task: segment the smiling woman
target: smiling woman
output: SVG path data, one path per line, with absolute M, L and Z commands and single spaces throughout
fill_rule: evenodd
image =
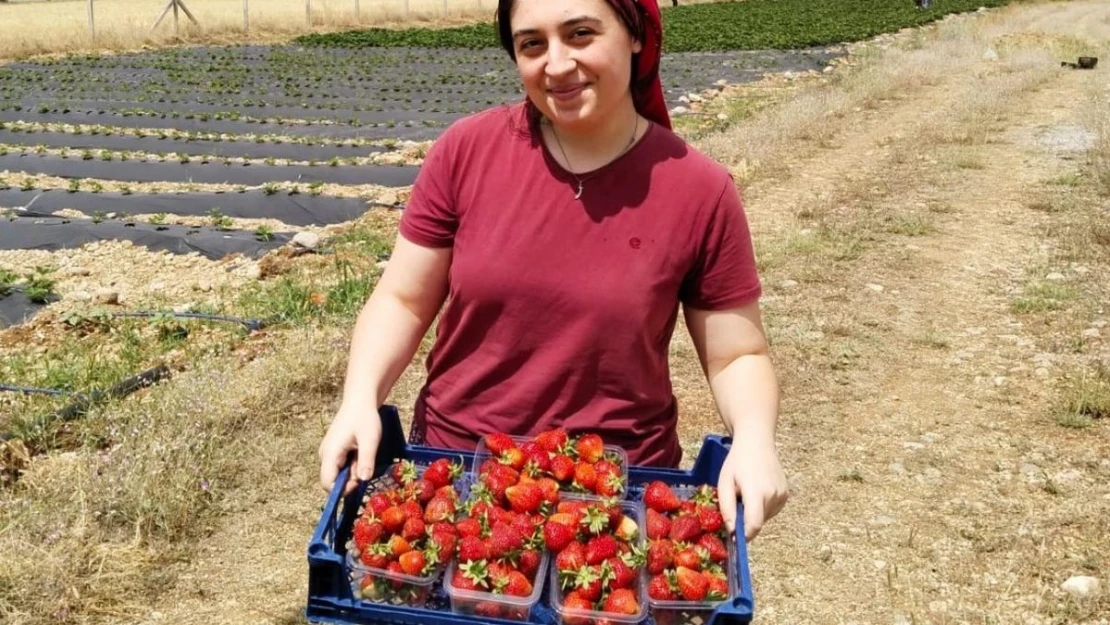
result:
M 411 440 L 439 447 L 472 451 L 481 435 L 496 431 L 523 436 L 560 427 L 575 433 L 592 432 L 625 449 L 632 464 L 674 467 L 680 462 L 677 404 L 671 385 L 667 352 L 681 307 L 727 431 L 737 435 L 719 482 L 722 513 L 731 529 L 739 493 L 745 501 L 744 533 L 751 539 L 786 501 L 786 482 L 775 448 L 778 388 L 760 318 L 760 288 L 748 226 L 739 194 L 729 173 L 672 132 L 658 76 L 663 29 L 655 0 L 500 0 L 497 12 L 501 43 L 515 62 L 526 96 L 523 102 L 491 108 L 454 123 L 429 150 L 403 217 L 390 263 L 356 323 L 341 406 L 320 446 L 322 486 L 330 489 L 350 450 L 358 450 L 350 487 L 370 476 L 382 426 L 377 413 L 435 318 L 440 322 L 427 366 L 427 380 L 416 402 Z

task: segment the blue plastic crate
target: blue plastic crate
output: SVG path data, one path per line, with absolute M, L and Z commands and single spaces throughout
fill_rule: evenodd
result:
M 449 601 L 439 582 L 424 608 L 411 608 L 374 604 L 353 599 L 344 565 L 345 547 L 367 483 L 363 483 L 346 497 L 341 494 L 350 468 L 343 468 L 326 502 L 321 517 L 308 547 L 309 579 L 308 601 L 305 613 L 309 622 L 343 624 L 451 625 L 476 625 L 480 623 L 502 623 L 506 625 L 520 625 L 514 621 L 473 617 L 451 613 Z M 658 479 L 673 486 L 692 486 L 705 483 L 716 484 L 718 475 L 729 450 L 731 439 L 719 436 L 707 436 L 692 469 L 688 471 L 630 466 L 628 498 L 639 501 L 644 485 Z M 473 453 L 407 444 L 397 409 L 392 406 L 384 406 L 380 411 L 382 422 L 382 439 L 375 462 L 375 478 L 381 476 L 396 459 L 408 459 L 423 465 L 444 457 L 462 461 L 470 471 Z M 730 625 L 751 623 L 754 607 L 746 542 L 741 538 L 733 542 L 734 558 L 737 567 L 738 593 L 732 601 L 723 603 L 708 616 L 705 625 Z M 558 616 L 549 606 L 544 592 L 540 605 L 533 611 L 532 622 L 538 625 L 558 625 Z M 737 510 L 737 519 L 743 519 L 742 504 Z M 655 625 L 649 615 L 642 624 Z

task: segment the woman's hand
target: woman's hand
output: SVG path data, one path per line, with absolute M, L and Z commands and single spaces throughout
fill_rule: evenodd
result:
M 350 493 L 357 485 L 359 480 L 370 480 L 373 476 L 377 450 L 381 440 L 382 427 L 380 417 L 376 409 L 369 404 L 351 405 L 345 402 L 340 408 L 323 439 L 319 447 L 320 467 L 320 482 L 322 487 L 330 493 L 338 474 L 345 464 L 350 451 L 357 450 L 357 457 L 350 470 L 347 484 L 344 489 L 344 494 Z
M 721 470 L 718 485 L 718 497 L 722 515 L 730 532 L 736 529 L 737 494 L 741 497 L 744 505 L 743 529 L 746 540 L 750 542 L 760 531 L 765 523 L 776 515 L 788 500 L 788 486 L 785 474 L 773 444 L 745 443 L 735 440 Z

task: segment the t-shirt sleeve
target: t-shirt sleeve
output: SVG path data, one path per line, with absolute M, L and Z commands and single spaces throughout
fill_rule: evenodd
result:
M 416 178 L 410 198 L 403 211 L 398 231 L 408 240 L 422 246 L 438 248 L 452 247 L 458 226 L 459 219 L 454 189 L 453 133 L 448 132 L 441 136 L 430 148 Z
M 680 293 L 680 301 L 692 307 L 705 310 L 720 310 L 742 306 L 758 299 L 761 294 L 761 287 L 748 223 L 739 193 L 730 175 L 717 201 L 703 225 L 700 248 L 696 254 L 694 264 L 684 279 Z

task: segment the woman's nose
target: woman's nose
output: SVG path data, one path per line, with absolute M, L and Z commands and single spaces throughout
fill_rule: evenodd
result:
M 564 75 L 572 71 L 576 68 L 576 63 L 573 57 L 571 49 L 559 43 L 549 45 L 545 73 L 549 76 L 555 77 Z

